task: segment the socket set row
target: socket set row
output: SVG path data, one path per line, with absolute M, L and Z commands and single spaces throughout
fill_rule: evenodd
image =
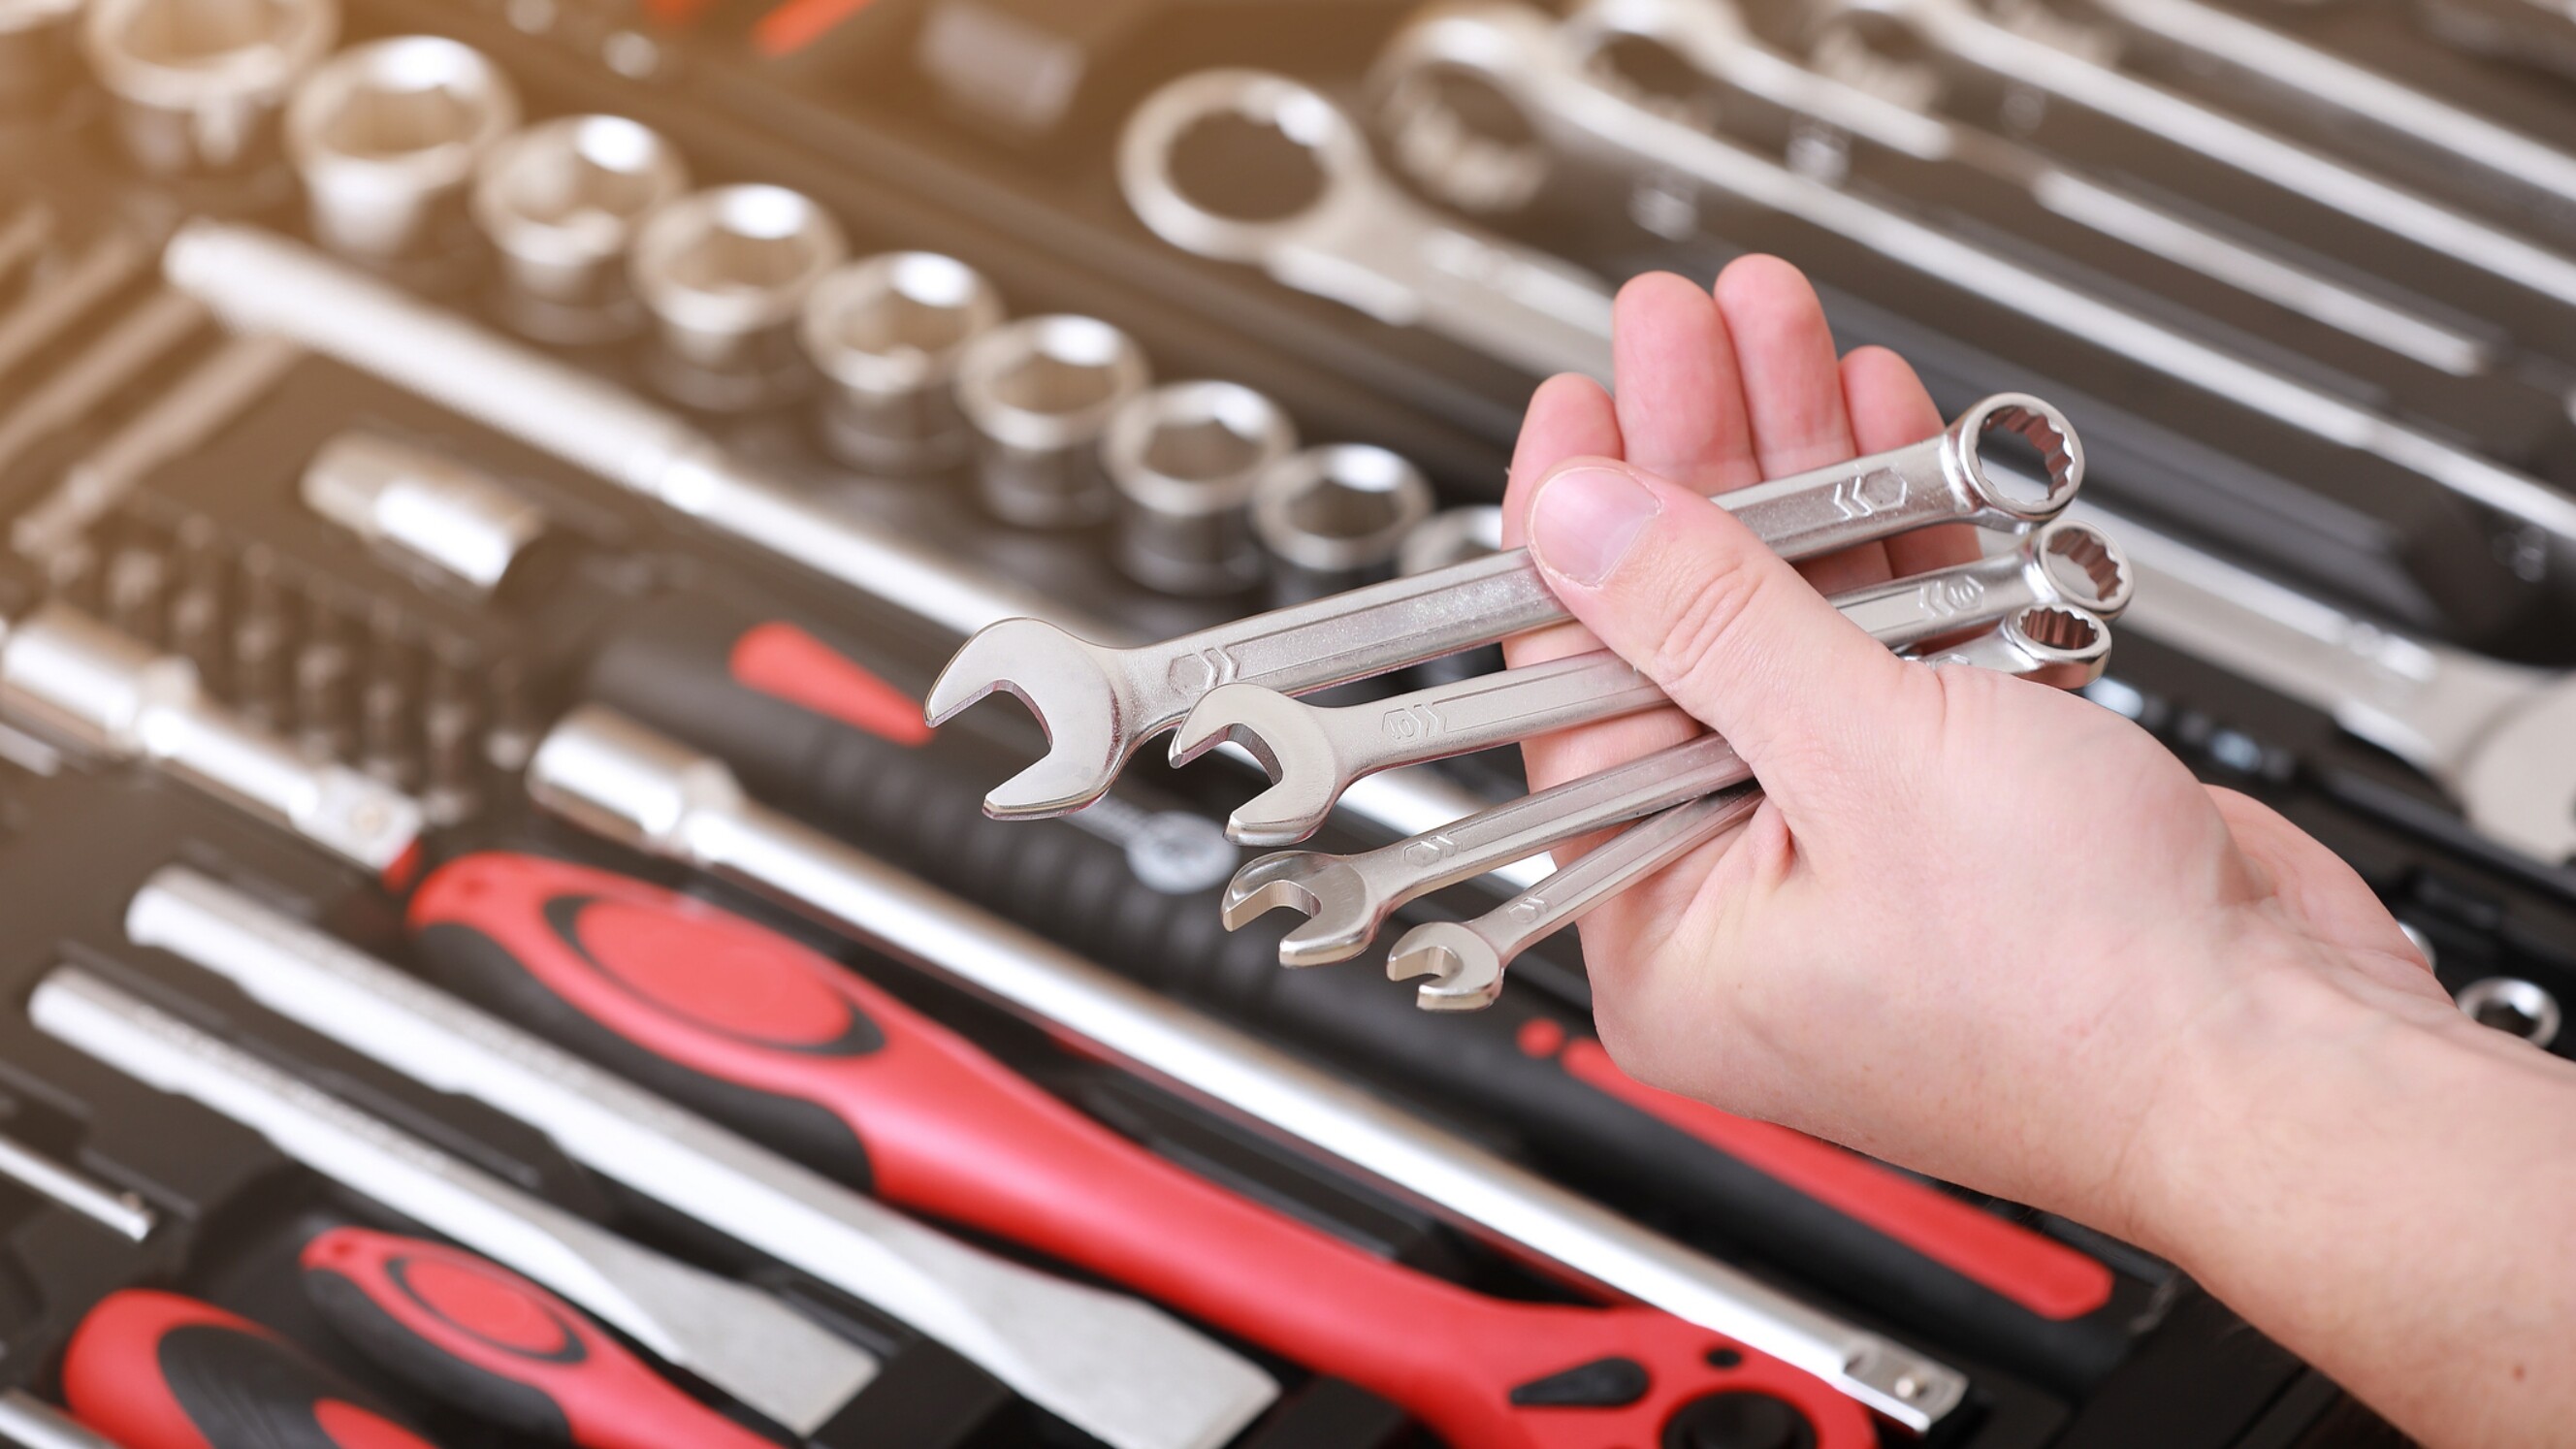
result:
M 2039 466 L 2080 429 L 2088 492 L 2024 539 L 2058 612 L 2015 646 L 2337 847 L 2420 936 L 2467 1012 L 2555 1049 L 2576 970 L 2576 591 L 2576 412 L 2576 93 L 2513 0 L 2349 1 L 2294 18 L 2171 0 L 1730 9 L 1698 0 L 1405 4 L 1369 0 L 39 0 L 0 11 L 0 897 L 15 923 L 0 977 L 0 1443 L 1410 1447 L 2309 1446 L 2395 1442 L 2364 1411 L 2162 1263 L 2094 1232 L 1642 1087 L 1599 1047 L 1571 934 L 1514 942 L 1510 976 L 1417 983 L 1419 945 L 1473 932 L 1540 877 L 1532 861 L 1421 881 L 1339 965 L 1283 972 L 1297 933 L 1244 910 L 1245 842 L 1377 855 L 1522 793 L 1511 764 L 1420 747 L 1289 810 L 1223 728 L 1182 726 L 1187 764 L 1127 771 L 1080 812 L 987 810 L 987 791 L 1066 743 L 1073 716 L 924 707 L 961 640 L 1008 618 L 1120 650 L 1447 569 L 1505 569 L 1493 504 L 1521 401 L 1547 371 L 1604 371 L 1612 282 L 1777 249 L 1813 271 L 1841 337 L 1905 350 L 1955 416 L 2001 417 L 1993 460 Z M 1474 648 L 1310 698 L 1365 721 L 1494 666 Z M 2073 649 L 2063 613 L 2122 609 L 2117 653 Z

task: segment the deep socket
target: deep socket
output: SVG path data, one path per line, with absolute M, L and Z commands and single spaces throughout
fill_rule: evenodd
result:
M 276 115 L 298 85 L 331 51 L 341 28 L 337 0 L 90 0 L 80 39 L 91 70 L 116 103 L 117 128 L 126 150 L 145 170 L 164 175 L 229 171 L 254 163 L 266 153 Z
M 1139 346 L 1122 330 L 1094 318 L 1066 315 L 1031 317 L 988 333 L 968 346 L 957 364 L 956 399 L 975 432 L 979 493 L 986 510 L 1005 523 L 1042 530 L 1075 528 L 1102 522 L 1112 514 L 1116 496 L 1101 461 L 1099 443 L 1112 415 L 1151 384 L 1150 367 Z
M 845 462 L 868 469 L 911 474 L 953 464 L 965 453 L 965 427 L 953 393 L 957 362 L 967 345 L 1002 324 L 1006 313 L 999 293 L 985 277 L 962 262 L 935 253 L 903 252 L 868 257 L 837 268 L 815 287 L 805 302 L 799 331 L 804 351 L 828 385 L 820 409 L 822 440 Z
M 1272 596 L 1283 605 L 1340 592 L 1390 575 L 1403 540 L 1432 512 L 1434 497 L 1429 483 L 1409 462 L 1387 450 L 1364 444 L 1336 444 L 1298 453 L 1265 473 L 1256 487 L 1252 515 L 1256 536 L 1272 557 Z
M 446 250 L 466 187 L 487 154 L 518 125 L 520 105 L 507 77 L 482 53 L 441 36 L 404 36 L 358 45 L 330 59 L 296 89 L 285 122 L 286 147 L 306 187 L 314 235 L 331 249 L 361 260 L 383 262 Z
M 645 218 L 686 193 L 690 182 L 684 159 L 661 134 L 629 118 L 585 114 L 543 122 L 507 139 L 489 153 L 475 181 L 471 199 L 472 215 L 500 258 L 504 281 L 517 304 L 512 320 L 551 339 L 572 333 L 585 318 L 591 331 L 605 330 L 630 298 L 625 261 Z
M 1267 396 L 1229 381 L 1192 381 L 1166 385 L 1132 398 L 1111 417 L 1101 442 L 1102 462 L 1120 500 L 1116 560 L 1128 576 L 1152 589 L 1183 595 L 1222 595 L 1244 591 L 1260 583 L 1263 554 L 1251 531 L 1250 508 L 1257 480 L 1297 449 L 1296 429 L 1287 414 Z
M 791 334 L 809 293 L 846 255 L 846 239 L 838 222 L 813 199 L 783 187 L 752 184 L 705 189 L 664 207 L 646 220 L 633 243 L 629 280 L 655 319 L 664 354 L 684 370 L 662 380 L 685 394 L 720 378 L 738 381 L 730 401 L 760 401 L 776 371 L 794 361 Z
M 546 528 L 544 513 L 513 490 L 452 457 L 362 430 L 334 437 L 318 451 L 303 474 L 300 492 L 306 507 L 371 544 L 387 549 L 479 594 L 490 594 Z

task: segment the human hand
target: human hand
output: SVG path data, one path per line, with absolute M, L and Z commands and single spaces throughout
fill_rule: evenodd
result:
M 2142 729 L 2090 703 L 2023 680 L 1901 662 L 1826 605 L 1822 594 L 1975 556 L 1975 537 L 1939 529 L 1807 565 L 1805 582 L 1728 515 L 1693 498 L 1905 444 L 1939 431 L 1943 421 L 1907 365 L 1869 348 L 1839 360 L 1812 289 L 1785 262 L 1749 257 L 1726 270 L 1712 294 L 1669 274 L 1638 279 L 1618 299 L 1616 402 L 1584 379 L 1556 378 L 1534 398 L 1512 471 L 1506 541 L 1528 543 L 1577 622 L 1511 642 L 1519 665 L 1607 645 L 1650 674 L 1680 707 L 1535 740 L 1524 748 L 1534 789 L 1605 768 L 1713 727 L 1753 765 L 1769 799 L 1748 825 L 1593 913 L 1581 926 L 1604 1043 L 1641 1079 L 2159 1245 L 2154 1189 L 2187 1178 L 2167 1149 L 2225 1099 L 2197 1087 L 2200 1050 L 2271 1033 L 2350 1029 L 2338 1002 L 2448 1030 L 2462 1022 L 2392 918 L 2350 868 L 2265 806 L 2199 781 Z

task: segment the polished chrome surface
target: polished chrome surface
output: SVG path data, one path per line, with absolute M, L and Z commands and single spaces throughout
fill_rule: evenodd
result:
M 372 433 L 352 432 L 328 440 L 308 463 L 299 488 L 306 507 L 370 543 L 388 546 L 425 562 L 480 593 L 493 591 L 548 525 L 544 513 L 519 493 L 448 455 Z
M 128 152 L 147 170 L 163 173 L 232 170 L 257 160 L 269 138 L 273 120 L 297 85 L 329 54 L 340 33 L 338 0 L 88 0 L 81 43 L 92 72 L 115 101 L 119 131 Z
M 572 306 L 605 304 L 623 293 L 625 257 L 646 217 L 685 194 L 689 183 L 685 161 L 667 139 L 639 122 L 616 115 L 579 115 L 554 119 L 529 127 L 498 144 L 483 161 L 469 200 L 472 214 L 499 256 L 510 284 L 531 297 Z
M 482 53 L 445 37 L 418 35 L 372 41 L 335 54 L 297 87 L 285 119 L 285 147 L 304 183 L 314 234 L 333 250 L 376 262 L 436 249 L 446 240 L 437 233 L 458 214 L 467 188 L 484 159 L 519 123 L 520 105 L 508 78 Z

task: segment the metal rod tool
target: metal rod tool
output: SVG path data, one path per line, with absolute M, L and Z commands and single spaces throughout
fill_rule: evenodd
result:
M 0 1175 L 138 1244 L 146 1240 L 157 1225 L 157 1214 L 135 1193 L 109 1187 L 87 1173 L 55 1159 L 11 1137 L 0 1135 Z

